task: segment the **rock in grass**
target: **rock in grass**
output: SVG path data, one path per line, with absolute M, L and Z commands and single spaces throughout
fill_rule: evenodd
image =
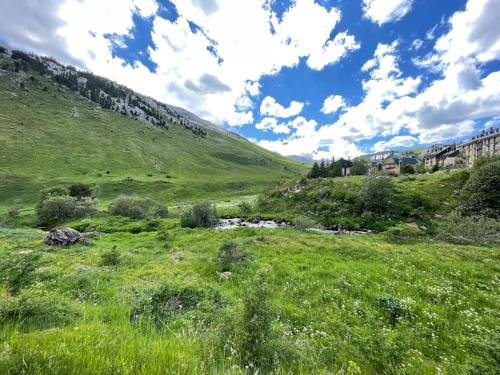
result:
M 77 243 L 87 245 L 89 244 L 89 241 L 83 237 L 81 233 L 71 228 L 59 228 L 51 230 L 45 239 L 44 243 L 50 246 L 68 246 Z

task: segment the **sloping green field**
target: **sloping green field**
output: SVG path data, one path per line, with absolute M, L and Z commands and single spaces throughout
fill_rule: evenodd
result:
M 16 200 L 31 203 L 37 199 L 39 190 L 44 186 L 77 181 L 96 182 L 102 187 L 105 201 L 121 192 L 134 192 L 164 200 L 178 200 L 258 193 L 264 186 L 305 170 L 302 165 L 265 150 L 237 136 L 209 130 L 207 138 L 195 138 L 192 132 L 178 125 L 171 125 L 168 130 L 149 126 L 111 111 L 101 109 L 95 104 L 66 89 L 55 86 L 51 81 L 34 73 L 20 75 L 10 72 L 3 72 L 0 76 L 0 205 L 10 204 Z M 24 88 L 20 89 L 20 82 L 24 82 Z

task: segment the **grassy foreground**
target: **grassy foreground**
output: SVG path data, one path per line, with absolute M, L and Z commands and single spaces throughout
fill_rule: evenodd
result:
M 169 228 L 168 240 L 154 230 L 135 234 L 125 231 L 103 234 L 94 239 L 91 246 L 73 246 L 69 248 L 50 248 L 42 244 L 45 233 L 35 229 L 0 229 L 0 252 L 2 260 L 40 253 L 39 267 L 32 271 L 33 278 L 15 298 L 1 290 L 0 308 L 4 318 L 0 330 L 0 374 L 57 374 L 77 373 L 168 374 L 245 373 L 237 343 L 241 334 L 242 299 L 252 286 L 249 282 L 257 269 L 268 267 L 270 273 L 273 343 L 273 371 L 277 373 L 360 374 L 495 374 L 499 364 L 499 249 L 494 247 L 461 246 L 426 240 L 405 244 L 388 243 L 380 236 L 339 237 L 290 229 L 240 229 L 225 231 L 205 229 L 180 229 L 176 219 L 164 219 L 161 224 Z M 224 303 L 215 310 L 201 308 L 179 313 L 159 325 L 133 323 L 131 314 L 136 298 L 146 289 L 165 282 L 175 285 L 209 288 L 221 292 Z M 227 280 L 220 276 L 215 259 L 218 248 L 226 239 L 235 239 L 256 258 L 248 267 L 237 268 Z M 124 260 L 116 267 L 102 265 L 100 257 L 115 245 Z M 17 311 L 18 315 L 6 314 L 9 309 Z M 31 302 L 22 304 L 23 297 Z

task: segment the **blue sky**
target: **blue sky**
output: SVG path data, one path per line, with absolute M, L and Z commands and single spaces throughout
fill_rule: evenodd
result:
M 8 21 L 0 24 L 0 41 L 10 46 L 48 55 L 117 81 L 161 101 L 181 106 L 246 137 L 262 146 L 285 155 L 300 155 L 313 158 L 348 157 L 385 149 L 405 149 L 437 143 L 464 140 L 485 127 L 496 126 L 500 123 L 500 25 L 494 17 L 500 13 L 500 2 L 496 0 L 119 0 L 48 0 L 41 6 L 27 0 L 13 2 L 0 0 Z

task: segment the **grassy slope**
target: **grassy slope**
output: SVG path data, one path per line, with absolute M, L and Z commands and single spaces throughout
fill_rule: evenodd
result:
M 39 83 L 33 83 L 25 76 L 25 90 L 20 90 L 10 74 L 0 76 L 0 205 L 10 204 L 15 200 L 32 203 L 37 197 L 41 187 L 59 182 L 82 181 L 97 182 L 103 188 L 104 198 L 108 199 L 122 192 L 136 192 L 167 201 L 255 193 L 268 184 L 302 171 L 304 167 L 299 164 L 262 149 L 244 139 L 211 131 L 206 139 L 195 139 L 190 131 L 174 125 L 167 130 L 151 127 L 109 111 L 96 108 L 94 104 L 65 89 L 59 90 L 46 79 L 34 74 Z M 47 92 L 42 90 L 43 86 L 49 87 Z
M 497 363 L 494 349 L 498 344 L 499 307 L 497 282 L 499 255 L 498 248 L 453 245 L 430 241 L 402 245 L 386 243 L 380 236 L 338 237 L 286 229 L 274 230 L 241 229 L 230 231 L 171 229 L 168 251 L 154 232 L 136 234 L 116 233 L 102 235 L 91 247 L 77 246 L 68 249 L 50 250 L 42 244 L 43 232 L 31 229 L 0 229 L 0 250 L 3 255 L 16 253 L 20 249 L 40 252 L 46 265 L 36 273 L 42 281 L 28 289 L 33 293 L 54 295 L 59 301 L 66 301 L 83 313 L 82 317 L 66 325 L 57 324 L 51 329 L 40 329 L 37 324 L 13 321 L 0 327 L 0 373 L 121 373 L 125 374 L 196 373 L 239 373 L 237 355 L 229 350 L 222 357 L 213 338 L 223 331 L 195 332 L 188 316 L 170 325 L 171 330 L 159 331 L 147 327 L 135 328 L 129 321 L 133 291 L 167 282 L 195 285 L 209 285 L 220 290 L 228 300 L 230 308 L 227 324 L 237 324 L 245 282 L 254 271 L 238 271 L 228 282 L 219 278 L 214 260 L 217 249 L 225 239 L 236 239 L 257 256 L 257 266 L 272 266 L 273 323 L 282 346 L 288 348 L 290 356 L 278 365 L 283 373 L 336 373 L 354 360 L 365 374 L 398 373 L 412 374 L 469 373 L 494 374 Z M 391 295 L 403 303 L 405 315 L 394 325 L 377 303 L 377 297 Z M 117 270 L 100 265 L 100 254 L 116 245 L 126 260 Z M 81 279 L 89 279 L 88 283 L 74 282 Z M 170 227 L 176 222 L 168 219 Z

